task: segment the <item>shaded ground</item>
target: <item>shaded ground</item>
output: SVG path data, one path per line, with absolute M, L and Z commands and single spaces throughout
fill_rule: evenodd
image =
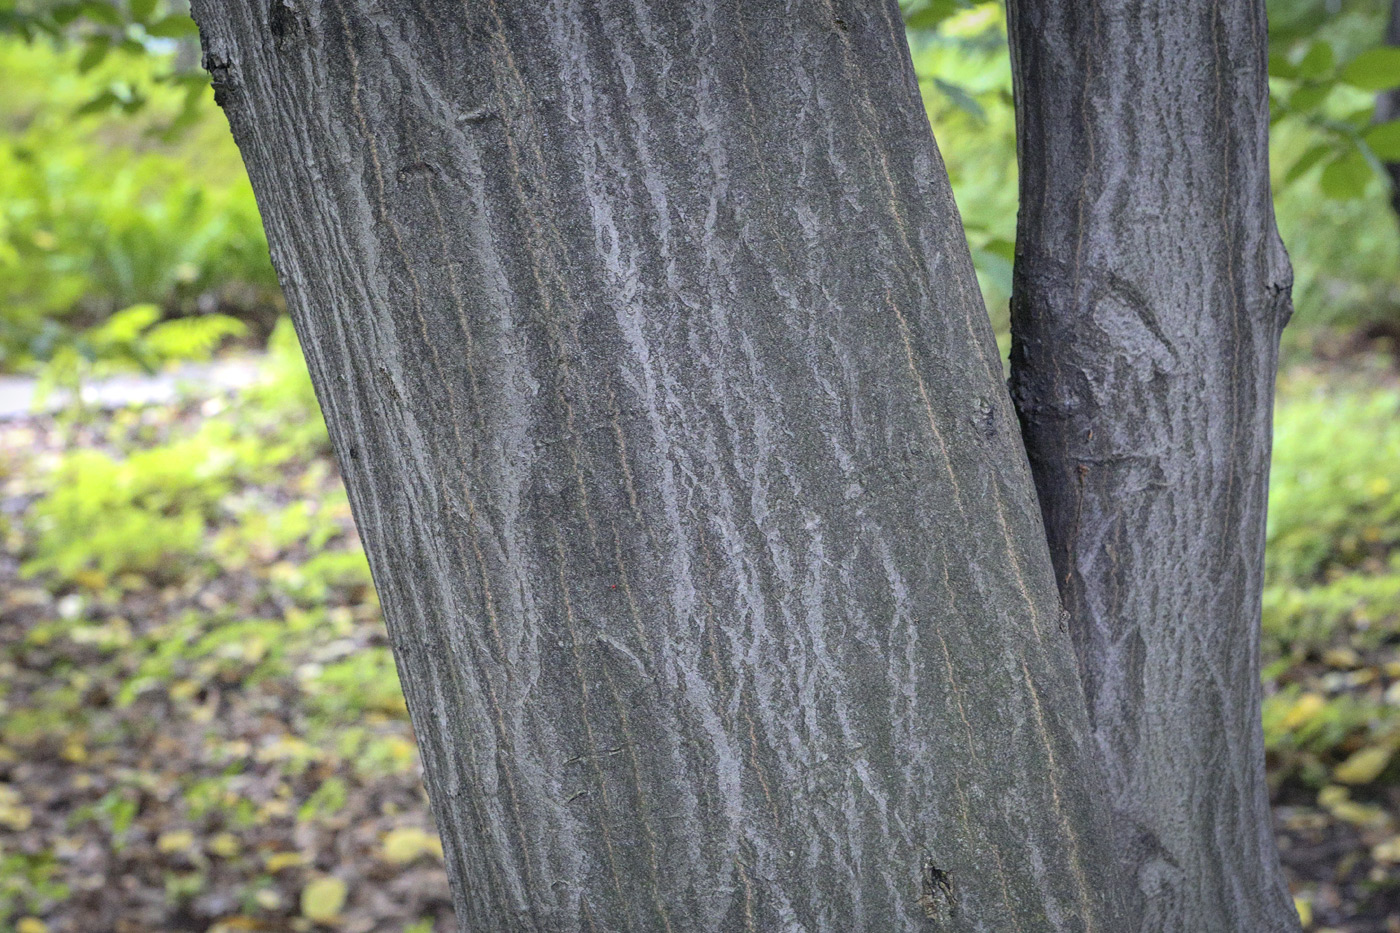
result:
M 20 578 L 20 554 L 29 544 L 14 523 L 33 504 L 33 471 L 62 446 L 109 447 L 112 425 L 71 430 L 33 421 L 0 425 L 0 512 L 10 522 L 0 555 L 0 918 L 0 929 L 29 933 L 40 917 L 50 933 L 306 930 L 324 925 L 349 932 L 454 930 L 445 876 L 378 610 L 335 474 L 320 460 L 291 464 L 271 487 L 241 489 L 250 510 L 276 515 L 311 502 L 316 532 L 279 547 L 275 530 L 238 548 L 245 559 L 191 572 L 162 566 L 107 581 L 97 567 L 76 571 L 79 581 L 51 587 Z M 158 437 L 199 412 L 149 409 L 115 432 Z
M 86 423 L 34 417 L 0 423 L 0 930 L 59 933 L 268 930 L 445 933 L 453 928 L 441 856 L 420 781 L 417 756 L 368 573 L 299 363 L 246 402 L 209 401 L 94 414 Z M 1392 493 L 1400 396 L 1333 397 L 1301 376 L 1280 424 L 1269 589 L 1265 602 L 1266 730 L 1282 857 L 1310 930 L 1400 933 L 1400 496 Z

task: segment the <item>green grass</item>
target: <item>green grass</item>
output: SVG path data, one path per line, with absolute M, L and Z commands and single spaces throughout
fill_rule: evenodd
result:
M 1400 465 L 1400 385 L 1391 374 L 1379 370 L 1350 376 L 1301 371 L 1284 380 L 1277 405 L 1263 613 L 1263 639 L 1268 689 L 1263 718 L 1273 783 L 1325 789 L 1329 783 L 1396 787 L 1400 775 L 1389 760 L 1400 744 Z M 1347 762 L 1362 752 L 1376 771 Z

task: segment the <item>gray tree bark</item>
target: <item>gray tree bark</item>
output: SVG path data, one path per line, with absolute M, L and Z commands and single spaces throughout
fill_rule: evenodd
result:
M 1297 930 L 1299 925 L 1280 870 L 1270 819 L 1260 720 L 1259 623 L 1272 407 L 1278 336 L 1290 312 L 1291 270 L 1275 228 L 1268 173 L 1267 35 L 1263 0 L 1129 0 L 1011 0 L 1011 32 L 1017 101 L 1021 194 L 1012 318 L 1012 387 L 1037 485 L 1061 592 L 1069 612 L 1096 743 L 1106 763 L 1120 848 L 1126 864 L 1132 930 L 1192 932 Z
M 1111 838 L 1097 808 L 1102 791 L 1032 484 L 946 176 L 921 106 L 896 3 L 582 0 L 569 3 L 195 0 L 209 70 L 247 164 L 387 615 L 464 929 L 487 931 L 1119 931 Z

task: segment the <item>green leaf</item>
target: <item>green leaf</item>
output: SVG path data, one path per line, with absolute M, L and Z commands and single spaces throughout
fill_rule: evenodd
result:
M 1289 108 L 1296 111 L 1310 111 L 1318 109 L 1330 93 L 1334 85 L 1331 81 L 1318 84 L 1308 84 L 1298 88 L 1289 98 L 1288 103 Z
M 112 4 L 98 0 L 86 0 L 79 5 L 82 15 L 96 23 L 112 27 L 120 27 L 124 25 L 123 17 L 120 13 Z
M 174 39 L 197 36 L 198 32 L 196 24 L 188 15 L 175 14 L 163 18 L 146 26 L 147 33 L 153 37 Z
M 1381 160 L 1387 162 L 1400 162 L 1400 120 L 1394 120 L 1377 124 L 1366 131 L 1363 138 L 1374 154 Z
M 934 78 L 933 82 L 937 89 L 957 107 L 971 115 L 980 122 L 986 122 L 986 112 L 968 91 L 961 87 L 938 78 Z
M 1298 77 L 1298 68 L 1290 61 L 1286 55 L 1280 52 L 1275 52 L 1270 54 L 1268 62 L 1268 73 L 1270 77 L 1285 79 L 1294 79 Z
M 1354 110 L 1339 118 L 1339 122 L 1348 124 L 1359 131 L 1364 131 L 1372 122 L 1375 116 L 1375 105 L 1368 102 L 1367 106 Z
M 1291 183 L 1304 175 L 1334 151 L 1334 146 L 1329 142 L 1315 145 L 1309 149 L 1293 163 L 1285 175 L 1284 180 L 1285 185 Z
M 1312 44 L 1307 52 L 1298 64 L 1298 72 L 1304 79 L 1319 79 L 1330 75 L 1335 66 L 1335 56 L 1332 46 L 1327 41 L 1317 41 Z
M 1009 262 L 1013 261 L 1015 257 L 1015 241 L 1002 238 L 994 238 L 987 241 L 982 247 L 985 251 L 994 255 L 999 256 Z
M 1324 168 L 1319 180 L 1320 188 L 1326 196 L 1340 200 L 1347 200 L 1361 197 L 1365 192 L 1366 187 L 1372 176 L 1372 171 L 1369 163 L 1359 149 L 1352 147 L 1328 163 Z
M 121 104 L 121 99 L 109 89 L 104 91 L 85 102 L 74 110 L 74 116 L 84 116 L 105 111 Z
M 1400 86 L 1400 47 L 1387 47 L 1374 48 L 1362 53 L 1347 64 L 1340 73 L 1341 80 L 1357 88 L 1368 91 L 1380 91 Z
M 86 74 L 102 63 L 109 53 L 111 46 L 111 38 L 102 34 L 88 37 L 83 52 L 76 63 L 80 73 Z
M 72 23 L 82 12 L 81 5 L 77 3 L 64 3 L 51 8 L 50 15 L 58 26 L 66 26 Z
M 971 3 L 966 0 L 924 0 L 924 2 L 911 6 L 905 13 L 906 28 L 913 30 L 924 30 L 935 29 L 944 21 L 959 12 L 970 7 Z
M 157 0 L 129 0 L 129 7 L 132 18 L 137 22 L 145 24 L 150 21 L 154 16 L 157 4 Z
M 142 332 L 160 320 L 162 313 L 158 305 L 144 303 L 131 306 L 113 314 L 101 325 L 92 329 L 89 333 L 92 339 L 102 344 L 120 344 L 134 342 Z

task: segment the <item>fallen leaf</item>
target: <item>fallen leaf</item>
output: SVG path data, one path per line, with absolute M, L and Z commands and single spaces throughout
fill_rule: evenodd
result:
M 1352 668 L 1357 666 L 1361 663 L 1359 655 L 1355 649 L 1348 646 L 1329 649 L 1323 653 L 1323 660 L 1329 667 L 1338 668 Z
M 162 853 L 167 854 L 190 851 L 195 846 L 195 838 L 193 832 L 186 830 L 177 830 L 161 834 L 157 840 L 157 850 Z
M 219 833 L 210 839 L 208 846 L 210 852 L 223 858 L 231 858 L 237 855 L 241 849 L 241 845 L 237 837 L 230 833 Z
M 32 821 L 32 814 L 29 808 L 22 804 L 19 793 L 7 785 L 0 785 L 0 824 L 18 832 L 28 829 Z
M 383 837 L 381 853 L 385 860 L 394 864 L 407 864 L 426 854 L 431 854 L 441 859 L 443 855 L 441 842 L 437 837 L 416 827 L 403 827 L 392 830 Z
M 1373 846 L 1372 855 L 1377 861 L 1391 863 L 1400 863 L 1400 837 L 1393 837 Z
M 345 905 L 348 891 L 345 882 L 338 878 L 328 876 L 314 879 L 301 892 L 301 912 L 306 918 L 318 923 L 331 923 L 337 919 Z
M 265 861 L 265 867 L 268 872 L 274 874 L 286 868 L 297 867 L 306 864 L 306 858 L 301 852 L 278 852 L 268 856 Z
M 1310 692 L 1299 696 L 1283 717 L 1281 723 L 1283 729 L 1290 732 L 1295 731 L 1309 722 L 1320 712 L 1325 708 L 1326 700 L 1322 694 Z
M 1360 785 L 1372 782 L 1383 772 L 1389 763 L 1394 752 L 1394 748 L 1386 744 L 1364 748 L 1356 752 L 1334 769 L 1333 774 L 1334 779 L 1347 784 Z

